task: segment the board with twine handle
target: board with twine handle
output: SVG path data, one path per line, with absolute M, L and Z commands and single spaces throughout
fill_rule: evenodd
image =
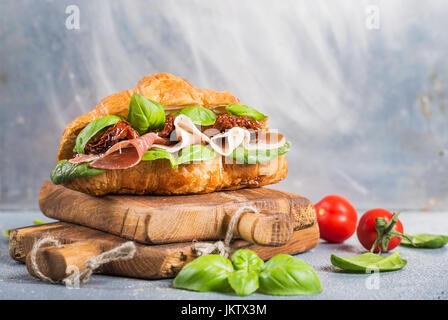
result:
M 293 230 L 302 229 L 314 224 L 316 220 L 314 207 L 308 199 L 291 193 L 264 188 L 217 192 L 208 194 L 173 196 L 131 195 L 112 195 L 97 197 L 78 192 L 46 181 L 42 186 L 39 198 L 39 205 L 42 212 L 48 217 L 93 228 L 145 244 L 161 244 L 200 240 L 218 240 L 223 238 L 233 214 L 242 207 L 249 206 L 257 209 L 259 213 L 245 212 L 239 219 L 235 228 L 235 237 L 260 245 L 280 246 L 288 242 L 292 235 Z
M 26 262 L 30 274 L 36 276 L 30 264 L 30 252 L 35 242 L 44 237 L 50 236 L 61 243 L 60 247 L 51 246 L 38 248 L 36 256 L 37 266 L 42 273 L 54 281 L 58 281 L 67 277 L 68 273 L 74 265 L 82 272 L 88 259 L 124 244 L 127 240 L 98 230 L 63 222 L 56 222 L 43 225 L 26 227 L 12 230 L 10 234 L 10 256 L 19 262 Z M 192 242 L 157 245 L 147 245 L 136 243 L 136 251 L 132 259 L 110 262 L 101 266 L 96 272 L 106 274 L 148 279 L 170 278 L 175 276 L 185 264 L 197 257 Z M 317 223 L 311 226 L 294 232 L 289 242 L 284 245 L 275 247 L 256 245 L 243 240 L 234 240 L 231 244 L 232 249 L 245 248 L 250 249 L 257 253 L 262 259 L 266 260 L 278 254 L 295 254 L 309 250 L 317 246 L 319 239 L 319 232 Z

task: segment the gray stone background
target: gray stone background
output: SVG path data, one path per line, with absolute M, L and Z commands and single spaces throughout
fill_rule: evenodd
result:
M 294 146 L 288 155 L 289 175 L 277 188 L 304 195 L 316 202 L 325 195 L 335 193 L 347 196 L 358 208 L 381 207 L 400 209 L 448 209 L 448 108 L 447 104 L 448 2 L 441 0 L 422 1 L 414 0 L 261 1 L 249 0 L 213 1 L 209 0 L 99 1 L 0 0 L 0 209 L 35 209 L 40 186 L 54 164 L 60 137 L 65 126 L 74 118 L 90 110 L 104 97 L 112 93 L 133 87 L 143 75 L 159 72 L 169 72 L 188 79 L 194 85 L 220 90 L 229 90 L 244 102 L 271 116 L 270 126 L 281 129 Z M 66 29 L 66 7 L 75 4 L 80 12 L 80 29 Z

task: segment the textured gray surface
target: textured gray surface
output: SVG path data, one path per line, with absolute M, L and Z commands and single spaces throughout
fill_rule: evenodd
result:
M 247 299 L 386 299 L 390 300 L 399 299 L 448 299 L 448 248 L 430 250 L 403 248 L 399 248 L 403 258 L 408 260 L 407 266 L 399 271 L 381 274 L 379 278 L 379 289 L 367 289 L 366 281 L 370 275 L 341 273 L 331 266 L 329 258 L 332 253 L 342 256 L 349 256 L 361 253 L 362 249 L 355 236 L 343 244 L 334 244 L 320 243 L 318 247 L 308 252 L 297 256 L 313 266 L 316 270 L 322 282 L 323 293 L 312 296 L 290 297 L 276 297 L 258 294 L 251 295 Z M 79 289 L 67 289 L 63 286 L 44 283 L 35 279 L 28 274 L 24 265 L 16 262 L 9 257 L 7 240 L 3 238 L 0 242 L 0 299 L 188 299 L 243 299 L 237 296 L 214 293 L 197 293 L 170 288 L 172 280 L 149 281 L 98 275 L 94 275 L 89 283 L 84 285 Z M 400 218 L 405 226 L 405 231 L 411 233 L 429 232 L 434 233 L 448 233 L 448 212 L 403 212 Z M 29 225 L 36 218 L 45 219 L 40 212 L 3 212 L 0 216 L 0 229 Z
M 255 5 L 252 1 L 103 0 L 1 0 L 0 8 L 0 150 L 8 150 L 0 159 L 0 208 L 37 208 L 37 195 L 42 180 L 47 179 L 55 160 L 60 137 L 65 126 L 74 118 L 90 110 L 106 95 L 133 87 L 143 75 L 165 71 L 184 77 L 197 86 L 230 91 L 244 102 L 271 116 L 270 127 L 281 129 L 294 146 L 288 155 L 290 163 L 289 176 L 278 188 L 305 195 L 315 203 L 325 194 L 338 193 L 347 197 L 360 207 L 377 206 L 414 209 L 431 208 L 448 209 L 448 137 L 447 74 L 448 38 L 446 34 L 448 19 L 446 0 L 333 0 L 258 0 Z M 68 30 L 65 26 L 68 5 L 77 5 L 80 12 L 80 30 Z M 379 8 L 379 29 L 367 29 L 369 5 Z

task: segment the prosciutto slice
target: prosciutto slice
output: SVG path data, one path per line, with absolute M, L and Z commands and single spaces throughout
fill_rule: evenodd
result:
M 225 132 L 214 136 L 210 140 L 210 146 L 218 153 L 224 156 L 229 156 L 238 146 L 242 146 L 248 150 L 267 150 L 279 148 L 281 146 L 286 142 L 284 136 L 275 132 L 262 131 L 257 131 L 256 137 L 252 138 L 250 130 L 238 127 L 235 127 Z
M 97 155 L 78 155 L 69 161 L 72 163 L 77 163 L 94 161 L 89 165 L 94 168 L 114 170 L 115 169 L 125 169 L 130 168 L 138 164 L 147 150 L 156 142 L 161 143 L 165 143 L 164 139 L 159 137 L 154 133 L 148 133 L 146 134 L 134 139 L 126 140 L 120 142 L 114 145 L 108 150 L 105 153 Z
M 235 149 L 241 145 L 248 150 L 252 150 L 256 149 L 263 150 L 275 149 L 281 146 L 285 143 L 285 138 L 280 134 L 274 131 L 265 131 L 261 130 L 257 131 L 257 137 L 253 140 L 250 130 L 240 127 L 234 127 L 223 133 L 216 134 L 210 137 L 199 130 L 189 117 L 181 114 L 175 118 L 174 123 L 175 131 L 179 141 L 173 145 L 154 144 L 153 147 L 157 147 L 165 150 L 171 153 L 175 153 L 188 146 L 200 143 L 207 143 L 219 154 L 225 156 L 229 156 Z
M 169 146 L 161 144 L 154 144 L 153 146 L 163 149 L 171 153 L 174 153 L 188 146 L 204 142 L 208 143 L 210 142 L 210 138 L 199 130 L 189 117 L 181 114 L 176 117 L 174 121 L 175 131 L 178 138 L 179 142 L 173 145 Z

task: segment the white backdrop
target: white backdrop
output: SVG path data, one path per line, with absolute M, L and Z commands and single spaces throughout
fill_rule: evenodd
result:
M 448 2 L 441 0 L 422 1 L 412 0 L 365 1 L 353 0 L 323 1 L 262 1 L 246 0 L 216 1 L 168 0 L 146 1 L 44 1 L 2 0 L 0 4 L 0 151 L 0 208 L 36 208 L 39 188 L 54 164 L 60 136 L 66 125 L 75 117 L 90 110 L 104 97 L 112 93 L 133 87 L 143 75 L 159 72 L 169 72 L 188 79 L 194 85 L 232 92 L 244 102 L 271 116 L 269 125 L 283 131 L 294 146 L 288 156 L 290 170 L 286 180 L 274 187 L 308 196 L 314 203 L 327 194 L 337 193 L 346 196 L 359 208 L 375 207 L 431 209 L 448 207 L 448 108 L 447 104 Z M 68 29 L 66 7 L 74 4 L 79 10 L 79 29 Z

